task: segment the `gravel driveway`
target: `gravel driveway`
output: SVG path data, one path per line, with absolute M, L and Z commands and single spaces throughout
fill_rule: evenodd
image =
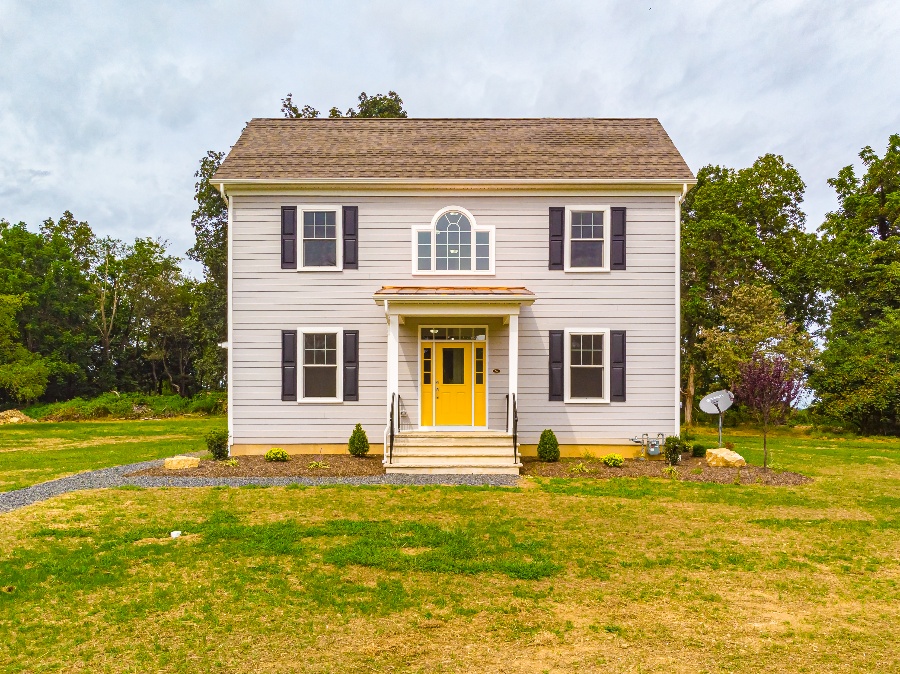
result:
M 92 471 L 54 480 L 13 491 L 0 493 L 0 513 L 7 512 L 72 491 L 127 486 L 152 487 L 199 487 L 222 486 L 240 487 L 249 485 L 272 486 L 282 486 L 293 484 L 313 486 L 343 484 L 354 485 L 388 484 L 395 485 L 457 485 L 480 486 L 516 486 L 520 477 L 513 475 L 415 475 L 396 474 L 361 477 L 326 477 L 316 478 L 294 477 L 246 478 L 210 478 L 125 476 L 136 471 L 163 465 L 162 459 Z

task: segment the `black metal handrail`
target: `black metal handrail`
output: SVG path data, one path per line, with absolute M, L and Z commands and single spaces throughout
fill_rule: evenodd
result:
M 389 452 L 389 459 L 388 463 L 391 464 L 395 437 L 395 425 L 394 421 L 395 415 L 395 400 L 396 394 L 392 394 L 389 421 L 389 435 L 390 439 Z
M 518 421 L 517 408 L 516 395 L 514 392 L 512 395 L 512 434 L 514 453 L 514 463 L 518 463 L 517 452 L 517 427 Z

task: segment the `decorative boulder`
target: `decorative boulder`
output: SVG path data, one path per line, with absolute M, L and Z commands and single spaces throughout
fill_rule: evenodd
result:
M 746 465 L 746 461 L 742 456 L 735 452 L 726 448 L 716 448 L 707 450 L 706 455 L 707 464 L 711 467 L 741 467 Z
M 174 470 L 193 468 L 199 467 L 200 459 L 195 457 L 181 456 L 176 456 L 174 457 L 166 458 L 164 464 L 165 469 Z

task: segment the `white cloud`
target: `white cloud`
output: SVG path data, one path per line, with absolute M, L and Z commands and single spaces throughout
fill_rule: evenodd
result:
M 806 206 L 813 226 L 835 205 L 827 180 L 869 143 L 881 152 L 891 132 L 900 132 L 895 66 L 900 60 L 900 15 L 889 0 L 847 3 L 760 1 L 750 3 L 649 1 L 502 2 L 498 0 L 334 2 L 235 2 L 50 4 L 0 1 L 0 217 L 36 224 L 69 208 L 101 233 L 125 237 L 156 235 L 169 239 L 179 255 L 192 244 L 193 172 L 206 149 L 229 149 L 248 118 L 279 115 L 280 99 L 288 92 L 322 110 L 353 105 L 359 92 L 399 91 L 412 116 L 658 116 L 694 171 L 709 162 L 744 167 L 764 152 L 778 152 L 797 166 L 809 186 Z

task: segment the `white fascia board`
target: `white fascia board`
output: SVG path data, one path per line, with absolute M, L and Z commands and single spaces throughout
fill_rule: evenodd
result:
M 696 184 L 696 179 L 557 179 L 414 179 L 388 178 L 338 178 L 316 179 L 223 179 L 214 180 L 221 189 L 234 194 L 237 190 L 250 192 L 291 189 L 302 192 L 319 190 L 336 191 L 350 190 L 383 191 L 433 191 L 465 189 L 475 191 L 549 191 L 554 192 L 583 190 L 587 189 L 630 190 L 639 192 L 656 191 L 671 192 L 680 196 L 684 194 L 687 186 Z

